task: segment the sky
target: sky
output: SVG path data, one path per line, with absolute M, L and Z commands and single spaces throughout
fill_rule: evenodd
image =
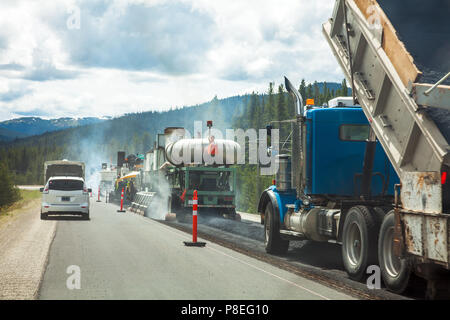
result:
M 167 109 L 207 102 L 215 96 L 222 98 L 246 93 L 267 91 L 269 82 L 281 83 L 286 75 L 297 86 L 303 77 L 306 81 L 342 81 L 343 75 L 322 34 L 321 26 L 332 14 L 334 0 L 226 0 L 78 0 L 41 1 L 2 0 L 0 6 L 0 121 L 23 116 L 39 116 L 44 118 L 100 116 L 117 116 L 125 113 Z

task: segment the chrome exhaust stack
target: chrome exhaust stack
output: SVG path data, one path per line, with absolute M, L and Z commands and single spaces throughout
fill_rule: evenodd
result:
M 291 176 L 291 185 L 295 186 L 297 199 L 303 199 L 303 192 L 305 184 L 306 173 L 305 158 L 305 150 L 306 143 L 304 125 L 303 127 L 304 117 L 304 109 L 303 98 L 299 92 L 292 84 L 286 76 L 285 79 L 285 85 L 288 92 L 294 100 L 295 111 L 297 120 L 294 124 L 292 139 L 292 153 L 291 157 L 292 161 L 291 168 L 292 173 Z
M 290 95 L 293 97 L 297 118 L 300 116 L 303 116 L 304 112 L 304 108 L 303 99 L 301 95 L 297 89 L 293 86 L 287 77 L 283 77 L 285 78 L 285 86 Z

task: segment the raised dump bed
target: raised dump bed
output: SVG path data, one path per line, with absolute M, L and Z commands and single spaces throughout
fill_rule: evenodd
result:
M 449 2 L 437 0 L 430 1 L 352 0 L 337 0 L 332 17 L 323 26 L 323 32 L 346 77 L 352 85 L 354 94 L 370 123 L 372 128 L 401 180 L 400 192 L 395 213 L 395 229 L 393 242 L 396 255 L 423 265 L 415 270 L 431 281 L 435 281 L 437 272 L 432 272 L 437 265 L 450 269 L 449 241 L 450 213 L 450 182 L 447 176 L 450 172 L 450 93 L 449 80 L 442 80 L 439 85 L 433 85 L 450 71 L 450 26 L 448 22 Z
M 332 19 L 323 25 L 323 31 L 347 78 L 353 83 L 355 94 L 385 151 L 403 183 L 402 192 L 402 200 L 403 208 L 415 211 L 434 213 L 441 213 L 447 205 L 446 200 L 442 198 L 441 173 L 450 163 L 448 152 L 450 147 L 447 140 L 429 113 L 433 114 L 432 108 L 450 109 L 449 87 L 441 85 L 428 96 L 423 94 L 433 85 L 417 83 L 422 73 L 415 64 L 412 56 L 399 39 L 392 24 L 376 1 L 349 0 L 337 2 Z M 423 194 L 421 190 L 415 187 L 424 185 L 419 183 L 424 178 L 427 182 L 427 190 L 423 190 L 426 197 L 417 202 L 417 193 Z M 349 28 L 344 27 L 346 21 Z
M 425 83 L 435 83 L 445 76 L 450 69 L 450 45 L 448 39 L 450 39 L 450 23 L 448 22 L 450 10 L 450 2 L 446 0 L 432 0 L 428 1 L 416 0 L 409 0 L 407 7 L 401 1 L 381 0 L 377 0 L 380 6 L 386 14 L 397 32 L 398 38 L 402 41 L 414 60 L 414 63 L 421 72 L 416 82 Z M 440 108 L 430 107 L 424 110 L 432 119 L 440 130 L 448 143 L 450 142 L 450 111 Z M 450 77 L 441 84 L 446 85 L 450 85 Z M 444 105 L 445 101 L 440 101 L 441 105 Z

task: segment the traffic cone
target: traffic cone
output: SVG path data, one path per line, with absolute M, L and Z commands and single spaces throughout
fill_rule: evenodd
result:
M 207 244 L 204 242 L 197 242 L 197 215 L 198 203 L 197 190 L 194 190 L 193 197 L 193 209 L 192 224 L 193 222 L 192 229 L 192 234 L 193 238 L 192 242 L 183 241 L 186 246 L 204 247 Z
M 124 188 L 122 188 L 121 195 L 121 201 L 120 210 L 117 210 L 117 212 L 125 212 L 125 210 L 123 210 L 123 206 L 124 192 Z

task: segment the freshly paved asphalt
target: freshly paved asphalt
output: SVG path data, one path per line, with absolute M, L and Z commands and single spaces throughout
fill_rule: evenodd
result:
M 48 264 L 41 285 L 38 298 L 43 299 L 315 299 L 354 299 L 343 293 L 276 267 L 272 265 L 210 242 L 203 248 L 184 246 L 183 241 L 190 241 L 190 235 L 148 218 L 131 213 L 116 213 L 118 206 L 92 201 L 90 209 L 91 221 L 84 221 L 77 218 L 58 218 L 56 234 L 50 249 Z M 68 278 L 73 279 L 73 274 L 67 274 L 67 268 L 73 265 L 80 267 L 80 289 L 69 289 L 66 283 Z

